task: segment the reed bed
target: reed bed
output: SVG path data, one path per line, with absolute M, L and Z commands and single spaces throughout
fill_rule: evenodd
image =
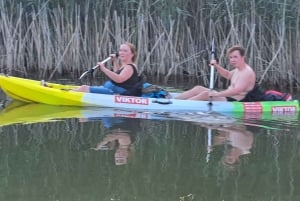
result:
M 191 0 L 125 1 L 105 0 L 99 1 L 70 1 L 64 0 L 50 1 L 20 0 L 10 1 L 0 0 L 0 71 L 12 74 L 20 73 L 25 76 L 32 76 L 34 71 L 38 78 L 51 79 L 55 76 L 72 75 L 75 79 L 83 72 L 112 53 L 118 50 L 118 46 L 125 41 L 129 41 L 135 44 L 138 50 L 138 65 L 140 72 L 150 77 L 164 82 L 189 80 L 193 83 L 209 85 L 209 70 L 208 63 L 210 54 L 209 50 L 212 39 L 215 39 L 217 52 L 220 63 L 227 67 L 226 49 L 235 44 L 241 44 L 246 48 L 248 62 L 257 73 L 258 82 L 283 87 L 300 88 L 300 19 L 300 2 L 295 0 L 223 0 L 219 1 L 209 0 L 203 0 L 195 1 Z M 216 87 L 220 87 L 225 83 L 216 75 Z

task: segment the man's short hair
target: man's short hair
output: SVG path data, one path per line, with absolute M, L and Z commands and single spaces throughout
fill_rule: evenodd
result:
M 239 52 L 241 56 L 245 56 L 245 50 L 242 46 L 236 45 L 234 46 L 233 46 L 227 50 L 227 55 L 231 54 L 232 52 L 237 51 Z

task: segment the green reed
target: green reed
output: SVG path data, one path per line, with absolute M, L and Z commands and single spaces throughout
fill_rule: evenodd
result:
M 299 54 L 300 50 L 300 3 L 295 0 L 252 0 L 248 1 L 240 0 L 205 0 L 195 1 L 191 0 L 125 1 L 106 0 L 98 1 L 72 1 L 62 0 L 50 1 L 20 0 L 10 1 L 0 0 L 1 17 L 0 22 L 0 70 L 11 73 L 22 72 L 26 77 L 33 72 L 38 72 L 38 77 L 51 77 L 70 74 L 77 78 L 83 72 L 113 52 L 117 51 L 120 44 L 125 41 L 129 41 L 135 44 L 138 50 L 138 64 L 140 71 L 150 77 L 166 82 L 176 79 L 183 80 L 188 80 L 194 83 L 209 85 L 209 69 L 208 65 L 210 44 L 213 38 L 215 39 L 220 63 L 228 68 L 226 49 L 235 44 L 240 44 L 247 48 L 247 60 L 257 73 L 257 81 L 283 87 L 295 87 L 300 88 Z M 216 88 L 225 83 L 216 75 Z

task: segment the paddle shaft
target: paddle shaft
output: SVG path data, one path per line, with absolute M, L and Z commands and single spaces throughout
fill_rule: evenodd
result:
M 80 80 L 88 73 L 92 73 L 95 69 L 99 67 L 99 65 L 95 65 L 97 66 L 91 67 L 93 68 L 89 70 L 84 72 L 80 77 L 79 80 Z M 111 57 L 109 57 L 104 60 L 100 62 L 103 63 L 103 64 L 107 62 L 113 58 Z
M 113 57 L 109 56 L 111 57 L 109 57 L 104 60 L 100 62 L 103 63 L 103 64 L 111 60 Z M 94 70 L 100 66 L 98 65 L 97 65 L 92 68 Z M 118 51 L 116 54 L 115 52 L 116 57 L 120 56 L 119 55 Z
M 210 91 L 212 91 L 214 87 L 214 67 L 215 66 L 211 65 L 210 72 L 210 82 L 209 87 Z M 214 43 L 214 39 L 212 40 L 211 55 L 211 60 L 214 60 L 215 58 L 215 50 Z M 209 101 L 210 106 L 212 103 L 212 97 L 209 97 L 210 100 Z
M 211 65 L 210 72 L 210 80 L 209 89 L 212 90 L 213 90 L 214 86 L 214 67 L 215 66 Z M 211 61 L 212 60 L 216 59 L 214 57 L 214 53 L 212 53 L 211 57 Z
M 212 144 L 212 129 L 210 128 L 208 129 L 207 138 L 207 149 L 206 162 L 209 162 L 211 150 Z
M 111 60 L 113 58 L 109 57 L 104 60 L 100 62 L 103 63 L 103 64 Z M 94 70 L 100 66 L 98 65 L 97 65 L 92 68 Z
M 211 150 L 212 142 L 212 130 L 210 129 L 208 129 L 208 136 L 207 153 L 206 162 L 210 161 L 209 160 Z M 210 65 L 210 82 L 209 86 L 210 92 L 212 92 L 214 87 L 214 66 L 212 65 Z M 214 37 L 212 41 L 211 54 L 211 60 L 214 60 L 215 58 L 215 54 Z M 209 111 L 213 110 L 212 109 L 212 98 L 210 95 L 209 100 Z

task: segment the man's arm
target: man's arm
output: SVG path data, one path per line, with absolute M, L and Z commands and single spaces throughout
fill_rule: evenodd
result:
M 224 77 L 224 78 L 229 80 L 231 77 L 231 73 L 232 75 L 231 71 L 229 71 L 224 68 L 218 64 L 216 60 L 212 60 L 211 63 L 211 65 L 213 65 L 221 76 Z
M 249 86 L 254 84 L 255 82 L 255 76 L 254 74 L 244 73 L 245 74 L 240 74 L 240 75 L 234 86 L 231 85 L 228 89 L 218 92 L 215 91 L 211 93 L 211 96 L 218 97 L 229 97 L 239 95 L 243 92 L 247 92 L 250 90 L 247 90 Z

